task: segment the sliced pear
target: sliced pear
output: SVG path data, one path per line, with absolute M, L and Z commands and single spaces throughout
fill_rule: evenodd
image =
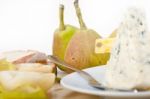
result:
M 47 66 L 45 63 L 45 65 L 38 63 L 21 63 L 23 64 L 18 64 L 16 65 L 16 69 L 19 71 L 25 71 L 34 72 L 32 71 L 36 72 L 47 73 L 53 73 L 55 71 L 56 67 L 54 64 L 49 64 L 51 65 L 47 64 Z
M 21 88 L 11 91 L 5 90 L 5 89 L 1 87 L 0 90 L 1 91 L 0 95 L 1 99 L 47 99 L 47 97 L 45 93 L 42 89 L 38 87 L 39 88 L 34 88 L 30 86 L 25 86 L 27 87 L 23 86 L 25 87 Z
M 23 86 L 30 85 L 34 87 L 32 88 L 36 87 L 39 87 L 45 91 L 46 91 L 50 88 L 51 88 L 55 81 L 55 74 L 53 73 L 45 73 L 31 72 L 15 71 L 4 71 L 0 72 L 0 82 L 2 87 L 6 90 L 11 91 Z
M 0 71 L 7 70 L 13 70 L 15 68 L 15 64 L 14 66 L 13 64 L 9 62 L 4 59 L 0 59 Z

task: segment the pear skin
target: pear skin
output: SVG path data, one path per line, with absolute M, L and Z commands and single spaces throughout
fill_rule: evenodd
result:
M 66 53 L 66 48 L 70 40 L 74 34 L 76 30 L 76 28 L 70 25 L 67 25 L 65 29 L 66 30 L 60 31 L 59 29 L 57 30 L 56 31 L 54 35 L 53 48 L 53 54 L 57 56 L 58 57 L 63 60 L 64 59 L 65 51 Z
M 94 31 L 92 30 L 79 30 L 81 31 L 77 31 L 72 38 L 66 50 L 65 59 L 66 62 L 71 65 L 79 69 L 82 69 L 87 68 L 92 66 L 96 66 L 100 64 L 100 59 L 99 55 L 95 53 L 95 40 L 101 37 Z
M 117 34 L 117 29 L 115 29 L 109 36 L 108 38 L 115 38 Z

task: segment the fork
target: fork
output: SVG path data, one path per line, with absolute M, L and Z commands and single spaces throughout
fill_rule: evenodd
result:
M 137 89 L 126 90 L 120 89 L 115 89 L 109 88 L 104 86 L 94 78 L 88 73 L 86 72 L 73 67 L 74 66 L 72 66 L 61 60 L 57 57 L 52 55 L 48 55 L 48 59 L 52 62 L 59 65 L 63 65 L 62 66 L 72 70 L 78 73 L 81 77 L 87 81 L 89 85 L 95 88 L 97 88 L 101 90 L 111 90 L 116 91 L 129 92 L 133 92 L 131 91 L 135 92 L 139 92 L 138 91 Z

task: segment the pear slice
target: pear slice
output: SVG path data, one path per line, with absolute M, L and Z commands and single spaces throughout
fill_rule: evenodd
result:
M 35 87 L 39 87 L 45 91 L 46 91 L 50 88 L 51 88 L 55 81 L 55 74 L 53 73 L 44 73 L 34 72 L 18 71 L 3 71 L 1 72 L 0 73 L 0 81 L 1 85 L 5 90 L 12 91 L 18 88 L 23 87 L 27 85 L 33 86 L 33 88 Z
M 0 59 L 0 71 L 8 70 L 12 70 L 15 69 L 15 65 L 9 62 L 5 59 Z

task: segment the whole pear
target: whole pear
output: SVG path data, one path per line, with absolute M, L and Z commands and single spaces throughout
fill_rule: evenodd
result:
M 54 55 L 61 59 L 62 60 L 64 60 L 64 56 L 66 51 L 67 46 L 70 41 L 70 40 L 74 34 L 77 29 L 76 27 L 69 25 L 65 25 L 64 22 L 64 5 L 61 4 L 59 7 L 59 16 L 60 20 L 59 18 L 60 21 L 59 28 L 55 31 L 53 41 L 53 55 Z M 58 66 L 60 69 L 64 70 L 66 69 L 61 66 Z
M 117 34 L 117 29 L 115 29 L 109 36 L 108 38 L 115 38 Z
M 75 0 L 74 4 L 76 11 L 77 16 L 80 24 L 80 29 L 78 29 L 71 39 L 66 50 L 65 57 L 66 58 L 64 58 L 66 62 L 76 68 L 81 69 L 82 69 L 94 66 L 101 65 L 106 63 L 103 58 L 105 58 L 106 57 L 102 57 L 101 54 L 96 54 L 95 51 L 95 43 L 96 39 L 102 38 L 101 37 L 98 33 L 91 29 L 88 29 L 85 24 L 82 18 L 82 15 L 79 7 L 78 0 Z

